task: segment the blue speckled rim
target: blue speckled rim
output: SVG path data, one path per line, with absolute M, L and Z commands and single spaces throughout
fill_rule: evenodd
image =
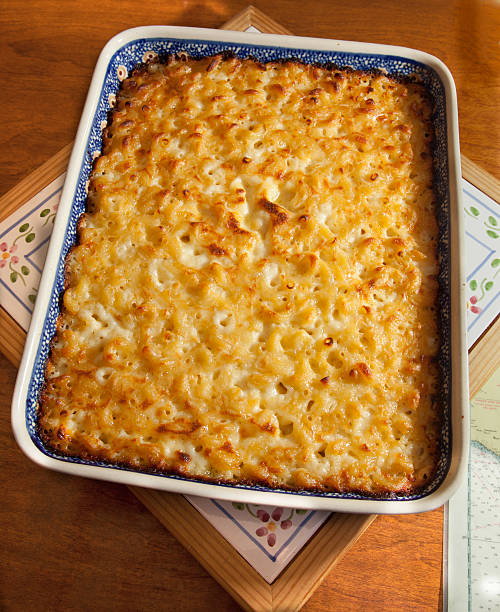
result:
M 129 73 L 140 61 L 148 50 L 161 55 L 184 51 L 195 58 L 229 51 L 241 58 L 252 57 L 263 62 L 293 58 L 305 63 L 334 64 L 340 68 L 348 67 L 361 70 L 381 70 L 395 76 L 416 77 L 427 87 L 433 102 L 433 120 L 435 131 L 435 187 L 438 204 L 437 216 L 440 232 L 438 249 L 441 263 L 439 276 L 440 292 L 439 304 L 441 336 L 442 341 L 439 360 L 442 381 L 438 402 L 443 408 L 440 455 L 435 476 L 425 489 L 415 495 L 377 497 L 374 501 L 411 501 L 423 498 L 437 490 L 446 477 L 451 461 L 451 336 L 450 247 L 450 205 L 447 145 L 446 98 L 443 84 L 435 71 L 427 65 L 408 58 L 390 55 L 297 49 L 269 46 L 171 38 L 141 38 L 128 43 L 116 51 L 109 62 L 87 142 L 85 156 L 82 160 L 62 248 L 60 252 L 54 281 L 28 387 L 26 406 L 26 426 L 32 441 L 42 453 L 56 460 L 77 464 L 104 467 L 108 469 L 137 472 L 131 469 L 97 461 L 91 461 L 70 457 L 62 457 L 45 448 L 37 432 L 37 403 L 44 377 L 44 371 L 59 312 L 59 304 L 64 284 L 64 264 L 67 253 L 75 240 L 77 222 L 85 207 L 86 195 L 85 187 L 91 171 L 93 153 L 101 150 L 101 124 L 105 121 L 110 108 L 109 95 L 117 93 L 120 83 L 116 71 L 123 65 Z M 355 493 L 339 493 L 297 492 L 258 486 L 217 484 L 221 487 L 256 491 L 285 493 L 289 495 L 343 499 L 374 500 L 372 497 Z M 203 482 L 178 476 L 144 472 L 159 477 L 191 482 Z

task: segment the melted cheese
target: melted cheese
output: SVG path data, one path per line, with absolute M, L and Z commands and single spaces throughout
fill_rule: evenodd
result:
M 329 70 L 295 63 L 266 64 L 217 57 L 200 60 L 173 57 L 165 64 L 153 62 L 136 70 L 123 84 L 90 181 L 88 210 L 81 220 L 79 242 L 68 257 L 67 288 L 40 404 L 39 428 L 47 444 L 59 452 L 212 480 L 265 483 L 274 487 L 356 490 L 372 493 L 410 491 L 425 484 L 434 471 L 440 418 L 433 400 L 437 384 L 438 335 L 436 322 L 437 268 L 429 102 L 422 86 L 403 84 L 381 75 Z

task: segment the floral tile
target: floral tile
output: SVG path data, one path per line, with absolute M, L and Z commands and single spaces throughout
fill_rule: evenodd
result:
M 64 180 L 64 173 L 46 187 L 0 224 L 0 303 L 19 324 L 26 330 L 28 329 L 43 267 L 54 220 Z
M 466 234 L 467 280 L 467 325 L 469 346 L 471 346 L 489 325 L 499 312 L 500 282 L 500 206 L 471 184 L 463 179 L 463 188 L 465 199 L 465 228 Z
M 318 529 L 330 516 L 330 512 L 308 511 L 277 507 L 226 502 L 191 496 L 186 496 L 188 500 L 261 575 L 268 583 L 272 583 Z

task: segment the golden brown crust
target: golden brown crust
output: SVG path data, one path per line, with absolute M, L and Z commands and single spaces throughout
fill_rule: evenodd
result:
M 436 257 L 437 230 L 432 186 L 431 111 L 427 94 L 420 85 L 399 82 L 379 74 L 334 70 L 292 62 L 264 64 L 220 56 L 195 60 L 186 57 L 142 65 L 124 81 L 103 137 L 103 148 L 91 175 L 87 208 L 78 225 L 79 242 L 68 255 L 64 299 L 40 400 L 39 429 L 43 442 L 58 453 L 213 482 L 256 484 L 293 490 L 362 492 L 371 495 L 415 492 L 429 481 L 435 469 L 440 417 L 432 398 L 437 388 Z

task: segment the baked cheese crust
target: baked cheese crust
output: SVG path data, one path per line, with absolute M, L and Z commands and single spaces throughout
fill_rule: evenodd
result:
M 424 86 L 400 82 L 384 75 L 323 68 L 291 61 L 267 64 L 219 56 L 195 60 L 184 55 L 140 65 L 122 84 L 90 181 L 87 208 L 79 223 L 79 240 L 67 258 L 66 288 L 39 404 L 39 431 L 45 444 L 58 453 L 213 481 L 266 484 L 271 487 L 372 493 L 411 493 L 427 483 L 435 471 L 441 419 L 435 397 L 438 383 L 437 272 L 437 229 L 432 178 L 431 107 Z

